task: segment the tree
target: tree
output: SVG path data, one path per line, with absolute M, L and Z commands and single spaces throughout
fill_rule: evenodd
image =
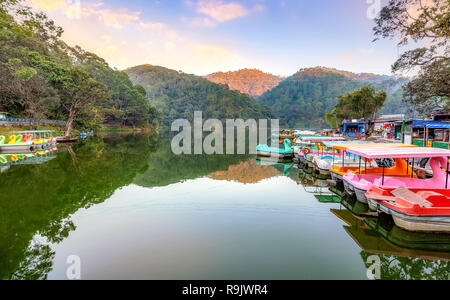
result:
M 427 113 L 437 105 L 444 105 L 448 107 L 450 92 L 450 60 L 449 56 L 450 50 L 449 44 L 450 38 L 450 0 L 390 0 L 387 6 L 382 9 L 379 16 L 375 21 L 374 33 L 377 41 L 380 38 L 399 38 L 398 46 L 404 46 L 411 42 L 421 42 L 428 45 L 404 52 L 392 67 L 393 72 L 406 71 L 418 71 L 417 77 L 405 86 L 404 100 L 411 104 L 421 113 Z
M 330 125 L 336 125 L 342 123 L 343 120 L 348 119 L 359 119 L 363 118 L 366 120 L 373 120 L 382 106 L 383 106 L 387 96 L 385 91 L 376 92 L 374 87 L 370 85 L 366 85 L 359 89 L 339 96 L 338 104 L 335 107 L 331 112 L 326 114 L 326 117 Z M 368 137 L 373 129 L 373 122 L 369 122 L 372 126 L 365 130 Z
M 29 7 L 21 5 L 24 1 L 16 0 L 0 0 L 0 110 L 7 111 L 16 116 L 26 116 L 32 119 L 67 119 L 66 133 L 70 132 L 75 119 L 82 126 L 92 129 L 107 123 L 119 126 L 145 127 L 150 123 L 157 125 L 151 117 L 158 117 L 158 112 L 150 105 L 144 87 L 134 86 L 126 73 L 112 69 L 105 60 L 92 53 L 85 51 L 77 46 L 71 47 L 60 40 L 63 29 L 55 24 L 45 13 L 35 12 Z M 100 93 L 95 97 L 94 92 Z
M 333 112 L 325 112 L 325 120 L 329 126 L 333 129 L 335 129 L 339 126 L 337 117 L 335 112 L 331 111 Z
M 59 87 L 62 93 L 61 101 L 61 105 L 68 117 L 65 129 L 65 136 L 69 136 L 73 126 L 73 122 L 76 121 L 79 114 L 82 110 L 87 110 L 91 107 L 100 105 L 105 102 L 111 96 L 107 88 L 104 84 L 94 80 L 90 74 L 76 67 L 70 67 L 67 71 L 67 75 L 65 80 Z

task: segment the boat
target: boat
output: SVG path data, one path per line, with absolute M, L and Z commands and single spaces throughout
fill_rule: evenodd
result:
M 294 157 L 294 153 L 291 147 L 291 140 L 285 138 L 284 143 L 284 149 L 282 148 L 269 147 L 268 145 L 259 145 L 257 148 L 257 157 L 274 158 L 280 160 L 286 161 L 287 160 L 292 160 Z
M 10 135 L 9 138 L 8 142 L 6 142 L 6 137 L 4 136 L 0 136 L 0 152 L 3 153 L 30 152 L 36 150 L 38 145 L 37 145 L 32 141 L 29 138 L 29 136 L 17 135 Z
M 46 130 L 39 131 L 20 131 L 10 132 L 9 139 L 7 143 L 5 138 L 0 139 L 0 151 L 4 153 L 12 153 L 33 152 L 33 151 L 50 149 L 56 146 L 56 139 L 52 136 L 54 131 Z
M 450 233 L 450 190 L 446 189 L 436 190 L 438 189 L 409 189 L 402 187 L 395 189 L 384 189 L 376 187 L 372 187 L 366 194 L 367 199 L 370 199 L 369 204 L 370 208 L 391 215 L 396 225 L 401 228 L 408 231 L 418 232 Z
M 287 139 L 291 140 L 291 143 L 295 138 L 295 131 L 289 130 L 282 130 L 278 133 L 276 133 L 272 134 L 272 141 L 276 141 L 280 143 L 281 144 L 283 144 L 285 139 Z
M 56 140 L 57 143 L 73 143 L 78 141 L 79 140 L 78 138 L 64 137 L 57 137 Z
M 85 139 L 89 137 L 93 137 L 94 136 L 94 132 L 92 131 L 87 132 L 83 131 L 80 134 L 80 138 L 83 139 Z
M 343 176 L 344 186 L 347 192 L 355 194 L 359 202 L 368 203 L 365 193 L 374 186 L 382 188 L 395 189 L 399 187 L 422 189 L 447 189 L 449 185 L 449 178 L 448 174 L 445 170 L 449 169 L 450 150 L 434 148 L 404 148 L 356 148 L 348 149 L 347 151 L 364 159 L 383 159 L 388 158 L 397 159 L 401 158 L 406 159 L 412 159 L 412 167 L 408 165 L 404 171 L 407 176 L 387 176 L 385 166 L 382 166 L 382 175 L 362 174 L 350 172 Z M 433 178 L 429 179 L 421 179 L 416 177 L 414 162 L 418 158 L 430 158 L 430 165 L 433 172 Z
M 299 161 L 301 163 L 306 163 L 306 157 L 311 154 L 312 156 L 319 155 L 323 156 L 328 155 L 335 155 L 335 153 L 327 152 L 323 148 L 320 143 L 327 141 L 333 141 L 335 142 L 340 141 L 344 141 L 347 139 L 340 137 L 330 137 L 306 136 L 308 137 L 302 137 L 300 144 L 297 141 L 297 145 L 294 149 L 295 156 Z
M 341 162 L 334 164 L 330 171 L 332 179 L 338 185 L 342 185 L 344 175 L 350 172 L 356 173 L 360 173 L 359 169 L 366 174 L 378 175 L 382 175 L 382 170 L 374 160 L 362 160 L 360 165 L 359 157 L 355 155 L 347 156 L 350 158 L 346 160 L 347 149 L 362 148 L 387 148 L 416 147 L 418 146 L 395 143 L 364 143 L 360 142 L 355 144 L 337 144 L 332 147 L 333 151 L 339 151 L 341 154 L 340 158 Z M 385 170 L 386 174 L 397 176 L 408 176 L 408 174 L 404 174 L 400 167 L 404 161 L 399 159 L 391 170 Z

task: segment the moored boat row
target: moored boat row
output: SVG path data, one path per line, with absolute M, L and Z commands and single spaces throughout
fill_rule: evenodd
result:
M 388 143 L 366 142 L 345 139 L 341 137 L 325 136 L 308 136 L 295 141 L 292 149 L 297 160 L 304 173 L 319 179 L 328 179 L 333 191 L 341 195 L 345 194 L 350 198 L 342 202 L 344 206 L 348 204 L 350 210 L 357 214 L 370 215 L 375 213 L 389 215 L 398 227 L 404 230 L 412 232 L 437 233 L 450 233 L 450 177 L 448 172 L 450 165 L 450 150 L 434 148 L 428 148 L 396 143 Z
M 36 132 L 12 132 L 7 138 L 4 136 L 0 136 L 0 153 L 10 153 L 31 152 L 48 149 L 52 148 L 56 146 L 57 142 L 55 138 L 47 135 L 48 132 L 44 132 L 44 137 L 37 136 Z

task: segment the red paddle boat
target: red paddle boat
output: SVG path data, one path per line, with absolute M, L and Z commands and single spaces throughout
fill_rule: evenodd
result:
M 382 188 L 374 186 L 365 193 L 371 209 L 383 212 L 392 215 L 394 221 L 397 226 L 408 231 L 425 232 L 435 232 L 450 233 L 450 189 L 409 189 L 402 187 L 394 189 Z

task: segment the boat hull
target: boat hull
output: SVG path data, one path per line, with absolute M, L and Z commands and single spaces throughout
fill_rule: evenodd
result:
M 78 141 L 78 138 L 57 138 L 56 141 L 58 143 L 73 143 Z
M 330 172 L 329 170 L 325 170 L 320 168 L 316 166 L 315 165 L 314 170 L 315 176 L 319 178 L 320 179 L 330 179 L 331 177 Z
M 265 151 L 257 151 L 257 156 L 261 157 L 274 158 L 280 159 L 283 160 L 291 160 L 294 158 L 294 154 L 293 153 L 289 154 L 285 153 L 280 153 Z
M 338 183 L 343 181 L 343 176 L 334 172 L 330 171 L 331 178 Z
M 355 194 L 354 187 L 346 181 L 344 180 L 343 182 L 345 191 L 350 195 L 354 195 Z
M 391 215 L 395 223 L 398 227 L 408 231 L 416 232 L 441 233 L 450 233 L 450 216 L 413 216 L 402 213 L 386 206 L 381 203 L 379 206 L 380 210 L 385 213 Z
M 357 200 L 362 203 L 367 204 L 368 204 L 368 200 L 365 194 L 366 194 L 367 190 L 360 189 L 355 187 L 353 187 Z
M 0 152 L 3 153 L 14 153 L 27 152 L 31 152 L 35 150 L 37 146 L 33 145 L 1 145 L 0 148 Z

